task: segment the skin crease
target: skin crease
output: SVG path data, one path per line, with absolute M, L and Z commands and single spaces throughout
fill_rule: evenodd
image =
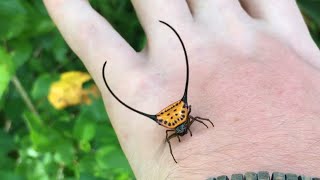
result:
M 281 1 L 276 8 L 270 8 L 276 1 L 241 0 L 242 6 L 236 1 L 160 1 L 156 0 L 151 2 L 139 0 L 132 1 L 147 35 L 148 43 L 145 49 L 139 53 L 134 52 L 106 21 L 93 10 L 85 0 L 44 0 L 45 4 L 51 16 L 69 45 L 82 60 L 100 88 L 109 115 L 122 147 L 137 179 L 203 179 L 224 174 L 240 173 L 264 170 L 271 172 L 276 171 L 314 176 L 320 176 L 320 79 L 319 64 L 320 54 L 309 35 L 294 1 Z M 188 100 L 192 107 L 192 115 L 211 119 L 216 126 L 207 128 L 201 124 L 195 122 L 191 127 L 193 137 L 188 134 L 182 137 L 180 144 L 175 137 L 171 141 L 174 154 L 179 164 L 173 162 L 168 146 L 164 141 L 166 129 L 144 117 L 125 108 L 112 97 L 104 85 L 101 75 L 102 66 L 107 57 L 106 77 L 112 89 L 124 102 L 137 109 L 150 114 L 155 114 L 170 104 L 180 99 L 183 93 L 185 80 L 185 62 L 181 45 L 172 31 L 157 21 L 163 20 L 175 28 L 185 43 L 189 58 L 190 76 Z M 161 10 L 154 10 L 152 6 L 157 6 Z

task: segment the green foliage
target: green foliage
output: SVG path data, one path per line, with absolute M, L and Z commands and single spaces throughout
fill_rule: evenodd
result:
M 315 1 L 297 0 L 298 4 L 305 17 L 305 21 L 307 22 L 310 32 L 314 40 L 320 49 L 320 10 L 319 12 L 320 6 L 320 1 Z
M 0 100 L 2 96 L 8 85 L 10 80 L 13 73 L 13 65 L 11 57 L 4 49 L 0 47 L 0 72 L 1 76 L 0 83 Z
M 37 77 L 37 78 L 33 84 L 33 87 L 31 91 L 31 97 L 35 100 L 39 100 L 47 97 L 47 94 L 48 96 L 50 86 L 53 82 L 58 80 L 58 76 L 52 75 L 53 74 L 44 73 Z
M 101 98 L 92 98 L 92 104 L 84 104 L 60 110 L 55 109 L 48 101 L 48 95 L 51 84 L 59 79 L 60 74 L 67 71 L 86 71 L 81 62 L 67 45 L 49 17 L 41 0 L 12 0 L 8 1 L 0 1 L 0 18 L 1 22 L 0 31 L 0 131 L 0 179 L 10 180 L 39 179 L 43 180 L 52 179 L 134 179 L 134 177 L 129 165 L 120 147 L 114 131 L 110 123 Z M 118 31 L 123 34 L 136 49 L 141 49 L 144 44 L 145 38 L 129 1 L 110 1 L 92 0 L 92 4 L 102 14 L 108 17 Z
M 87 71 L 75 55 L 66 44 L 47 13 L 41 0 L 1 0 L 0 6 L 0 88 L 0 178 L 5 180 L 64 179 L 98 180 L 109 179 L 133 179 L 133 175 L 118 142 L 108 118 L 101 98 L 96 99 L 89 105 L 84 104 L 60 110 L 54 109 L 47 100 L 48 93 L 51 83 L 59 79 L 59 75 L 63 72 L 76 70 L 81 71 Z M 91 5 L 110 22 L 115 28 L 136 50 L 140 50 L 144 46 L 146 39 L 129 0 L 90 0 Z M 320 4 L 316 1 L 306 1 L 300 0 L 298 1 L 315 42 L 320 45 Z
M 143 31 L 137 19 L 132 6 L 129 2 L 128 0 L 110 0 L 106 2 L 105 0 L 96 0 L 90 2 L 93 7 L 110 22 L 119 33 L 137 50 L 141 50 L 145 44 L 146 40 L 145 36 L 143 35 Z

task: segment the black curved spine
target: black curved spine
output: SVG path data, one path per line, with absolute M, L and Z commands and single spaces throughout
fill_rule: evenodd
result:
M 105 70 L 105 67 L 107 63 L 107 61 L 106 61 L 103 66 L 102 73 L 103 79 L 105 84 L 109 91 L 115 99 L 121 103 L 123 105 L 129 109 L 137 113 L 147 117 L 155 121 L 156 121 L 156 116 L 154 115 L 147 114 L 143 112 L 137 110 L 133 108 L 126 104 L 117 97 L 114 93 L 109 86 L 107 82 L 104 74 Z
M 185 57 L 186 63 L 186 80 L 184 93 L 182 99 L 186 105 L 188 104 L 187 101 L 188 84 L 189 82 L 189 67 L 188 58 L 185 46 L 180 36 L 174 28 L 167 23 L 163 21 L 160 20 L 158 21 L 164 24 L 170 28 L 170 29 L 174 31 L 174 32 L 177 36 L 178 37 L 183 49 Z

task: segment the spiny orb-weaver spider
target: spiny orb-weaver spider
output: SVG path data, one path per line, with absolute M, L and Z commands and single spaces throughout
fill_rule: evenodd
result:
M 144 113 L 133 108 L 126 104 L 117 97 L 113 92 L 109 86 L 104 75 L 105 70 L 106 62 L 104 63 L 102 71 L 102 75 L 106 86 L 115 99 L 119 101 L 123 105 L 129 109 L 137 113 L 147 117 L 153 120 L 160 125 L 169 129 L 170 130 L 166 130 L 166 140 L 169 145 L 171 155 L 176 163 L 177 162 L 173 154 L 170 141 L 173 137 L 177 137 L 180 143 L 180 136 L 183 136 L 189 132 L 192 137 L 192 133 L 190 128 L 194 121 L 201 123 L 208 128 L 208 126 L 202 121 L 207 121 L 211 123 L 214 128 L 214 124 L 209 119 L 198 117 L 199 116 L 194 117 L 190 115 L 191 111 L 191 105 L 188 105 L 187 99 L 187 95 L 189 78 L 189 69 L 188 58 L 186 50 L 183 42 L 181 38 L 174 28 L 165 22 L 159 21 L 170 28 L 176 35 L 178 37 L 183 49 L 185 57 L 186 63 L 186 80 L 184 93 L 182 98 L 162 110 L 158 113 L 154 115 Z M 174 131 L 174 133 L 170 135 L 167 133 Z

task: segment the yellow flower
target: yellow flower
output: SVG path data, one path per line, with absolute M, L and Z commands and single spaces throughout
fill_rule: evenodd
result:
M 83 103 L 91 103 L 91 99 L 89 98 L 89 94 L 91 94 L 95 96 L 98 96 L 98 91 L 96 87 L 94 86 L 91 87 L 87 90 L 82 87 L 83 84 L 91 79 L 90 75 L 87 73 L 76 71 L 69 71 L 71 72 L 66 72 L 62 74 L 60 80 L 51 84 L 50 91 L 48 97 L 49 102 L 57 109 L 62 109 L 69 106 L 77 105 Z

